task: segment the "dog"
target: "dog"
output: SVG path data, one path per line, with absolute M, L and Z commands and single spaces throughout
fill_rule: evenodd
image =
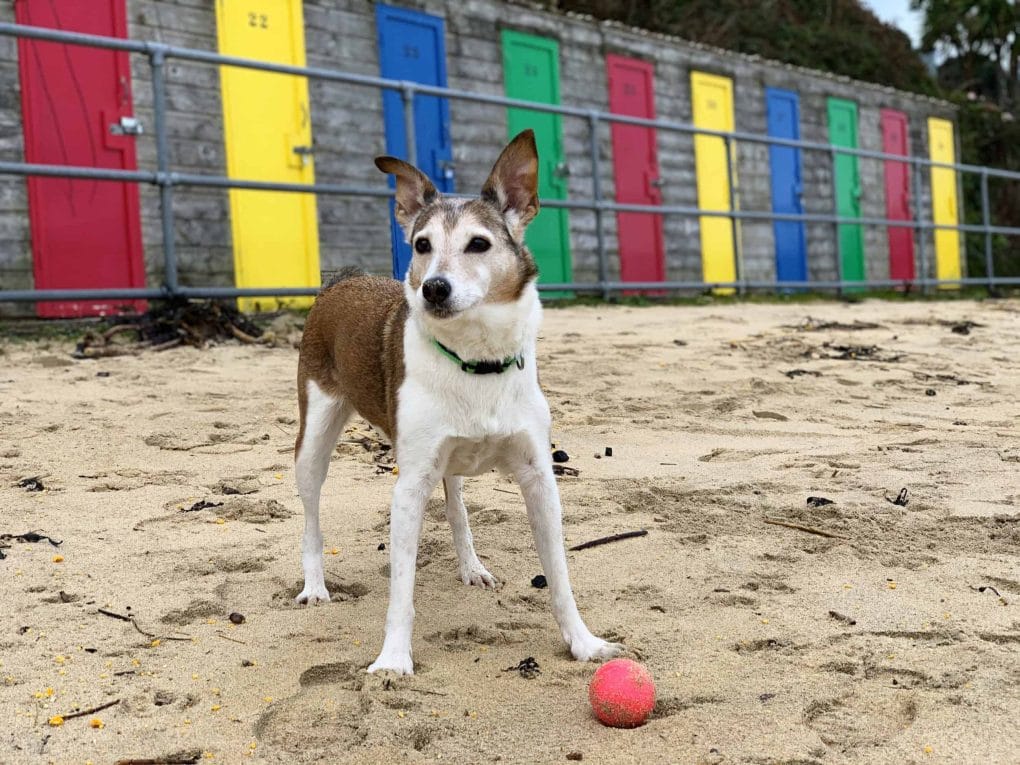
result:
M 561 507 L 550 454 L 550 410 L 538 382 L 536 342 L 542 311 L 536 286 L 537 266 L 524 241 L 525 229 L 538 213 L 538 159 L 533 131 L 525 130 L 504 147 L 477 199 L 442 196 L 421 170 L 388 155 L 374 160 L 380 171 L 396 176 L 395 216 L 414 252 L 404 282 L 347 271 L 319 294 L 307 318 L 298 363 L 299 431 L 295 447 L 296 481 L 306 514 L 301 552 L 305 586 L 295 600 L 303 605 L 327 602 L 319 514 L 320 492 L 338 436 L 355 411 L 391 439 L 399 467 L 390 514 L 390 595 L 382 650 L 366 671 L 388 670 L 401 675 L 413 675 L 412 643 L 413 597 L 417 553 L 426 502 L 439 482 L 443 483 L 460 578 L 466 584 L 494 590 L 498 582 L 477 557 L 461 492 L 463 477 L 498 469 L 517 478 L 540 559 L 549 586 L 553 614 L 572 656 L 582 661 L 612 658 L 623 648 L 592 635 L 578 612 L 569 580 L 561 526 Z

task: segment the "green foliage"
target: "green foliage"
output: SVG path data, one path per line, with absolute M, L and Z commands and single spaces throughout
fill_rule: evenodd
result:
M 922 43 L 922 51 L 939 53 L 950 60 L 957 81 L 945 83 L 951 88 L 965 88 L 972 91 L 977 84 L 987 98 L 990 90 L 994 90 L 994 97 L 1000 108 L 1016 104 L 1020 85 L 1020 11 L 1015 0 L 912 0 L 912 7 L 925 13 Z M 986 82 L 988 73 L 992 75 L 991 82 Z
M 1020 172 L 1020 122 L 1004 117 L 1003 112 L 984 101 L 972 101 L 958 94 L 952 98 L 960 107 L 958 118 L 961 143 L 961 160 L 965 163 L 992 167 Z M 990 222 L 994 225 L 1020 228 L 1020 181 L 990 177 L 988 181 L 990 204 Z M 1001 276 L 1020 276 L 1020 237 L 996 235 L 991 240 L 994 274 Z M 981 223 L 981 178 L 978 174 L 966 173 L 962 178 L 964 205 L 967 223 Z M 982 276 L 987 273 L 985 236 L 981 234 L 967 234 L 965 239 L 968 271 L 971 276 Z
M 748 53 L 924 94 L 936 94 L 937 87 L 919 56 L 913 51 L 908 37 L 899 29 L 884 24 L 855 0 L 650 0 L 642 3 L 630 0 L 546 0 L 548 5 L 622 22 L 739 52 Z
M 957 103 L 962 162 L 1020 172 L 1020 125 L 1014 117 L 1020 103 L 1020 13 L 1016 0 L 912 0 L 913 7 L 925 13 L 922 49 L 939 53 L 944 59 L 939 69 L 939 83 L 950 99 Z M 1020 227 L 1020 182 L 989 178 L 990 222 L 995 225 Z M 1020 238 L 997 235 L 991 239 L 992 262 L 996 275 L 1020 276 Z M 963 174 L 964 204 L 968 223 L 981 223 L 981 177 L 973 174 Z M 968 268 L 970 275 L 987 274 L 986 237 L 980 234 L 969 234 L 965 237 Z

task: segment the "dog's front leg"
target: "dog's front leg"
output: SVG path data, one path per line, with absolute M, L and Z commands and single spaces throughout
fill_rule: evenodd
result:
M 549 440 L 544 438 L 542 445 L 530 438 L 514 471 L 525 500 L 529 522 L 533 533 L 539 558 L 549 586 L 553 613 L 573 657 L 581 661 L 605 659 L 618 655 L 623 649 L 622 645 L 605 641 L 593 635 L 584 623 L 578 611 L 570 585 L 562 531 L 562 510 L 549 451 L 542 446 Z
M 390 521 L 390 598 L 387 614 L 383 647 L 377 659 L 366 670 L 371 673 L 381 670 L 390 670 L 402 675 L 413 675 L 413 664 L 411 646 L 414 613 L 413 600 L 417 553 L 426 502 L 443 474 L 442 459 L 437 457 L 433 462 L 431 453 L 420 465 L 401 458 L 401 468 L 392 499 Z M 401 449 L 400 455 L 408 453 Z

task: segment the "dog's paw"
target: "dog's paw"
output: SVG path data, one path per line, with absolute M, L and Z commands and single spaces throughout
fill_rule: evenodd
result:
M 476 558 L 472 563 L 465 565 L 462 564 L 458 566 L 459 574 L 461 581 L 466 585 L 479 587 L 483 589 L 490 589 L 494 590 L 498 589 L 498 582 L 494 576 L 484 567 L 480 561 Z
M 306 584 L 305 588 L 295 597 L 294 602 L 297 604 L 315 605 L 319 603 L 326 603 L 330 602 L 330 595 L 323 582 L 314 585 Z
M 394 655 L 388 655 L 383 652 L 367 669 L 368 673 L 386 672 L 384 671 L 392 672 L 397 675 L 413 675 L 413 661 L 410 654 Z
M 571 642 L 570 649 L 574 658 L 579 661 L 601 661 L 613 658 L 620 655 L 626 648 L 622 644 L 605 641 L 591 634 L 583 638 Z

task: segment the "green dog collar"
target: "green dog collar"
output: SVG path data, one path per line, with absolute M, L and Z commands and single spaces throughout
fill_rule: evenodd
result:
M 507 357 L 502 360 L 475 360 L 465 361 L 455 352 L 433 338 L 433 342 L 441 353 L 459 365 L 463 372 L 480 375 L 485 374 L 501 374 L 512 366 L 523 369 L 524 365 L 524 358 L 522 354 Z

